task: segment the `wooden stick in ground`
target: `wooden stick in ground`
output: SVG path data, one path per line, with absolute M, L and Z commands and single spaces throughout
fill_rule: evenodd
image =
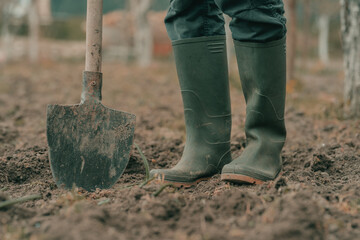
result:
M 8 200 L 1 202 L 0 203 L 0 209 L 8 207 L 16 204 L 25 202 L 34 200 L 39 199 L 43 196 L 40 195 L 32 195 L 24 197 L 21 198 Z
M 103 0 L 87 0 L 87 9 L 86 32 L 86 58 L 85 71 L 96 72 L 101 72 L 102 54 L 102 23 L 103 15 L 102 17 L 103 7 Z

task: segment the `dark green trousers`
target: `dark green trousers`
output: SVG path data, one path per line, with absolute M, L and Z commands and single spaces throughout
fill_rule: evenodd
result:
M 170 0 L 170 6 L 165 22 L 169 37 L 172 41 L 190 38 L 209 36 L 225 35 L 224 22 L 223 13 L 231 17 L 230 28 L 232 32 L 233 39 L 244 42 L 257 42 L 261 43 L 268 42 L 280 39 L 284 37 L 286 33 L 286 20 L 284 16 L 284 8 L 282 0 Z

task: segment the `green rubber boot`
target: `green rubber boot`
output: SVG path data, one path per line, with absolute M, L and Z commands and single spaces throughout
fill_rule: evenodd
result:
M 224 166 L 221 176 L 222 180 L 241 183 L 251 183 L 260 184 L 265 181 L 275 179 L 281 170 L 282 164 L 282 160 L 280 154 L 284 144 L 286 136 L 286 132 L 284 120 L 284 113 L 286 89 L 286 61 L 285 38 L 274 42 L 264 43 L 247 43 L 234 41 L 239 71 L 244 95 L 247 104 L 245 130 L 247 141 L 247 145 L 243 153 L 231 163 Z
M 174 41 L 173 48 L 184 107 L 186 131 L 186 141 L 184 151 L 181 160 L 171 169 L 162 170 L 158 169 L 150 171 L 150 175 L 164 182 L 169 182 L 178 187 L 188 187 L 197 184 L 200 180 L 205 180 L 217 173 L 220 173 L 223 166 L 231 161 L 230 145 L 231 123 L 231 113 L 226 48 L 225 36 L 214 36 L 210 37 L 203 37 Z

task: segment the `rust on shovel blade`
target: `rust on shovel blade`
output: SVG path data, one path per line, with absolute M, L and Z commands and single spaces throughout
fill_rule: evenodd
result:
M 117 181 L 124 171 L 128 163 L 132 146 L 135 123 L 135 115 L 107 108 L 100 103 L 101 97 L 101 76 L 97 76 L 99 73 L 84 72 L 82 103 L 75 105 L 66 106 L 60 105 L 49 105 L 47 109 L 47 135 L 49 148 L 51 169 L 55 180 L 58 186 L 62 186 L 69 189 L 75 185 L 90 191 L 100 188 L 109 188 Z

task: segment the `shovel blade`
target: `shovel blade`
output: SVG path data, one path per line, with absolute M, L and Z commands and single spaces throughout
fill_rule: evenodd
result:
M 89 191 L 93 191 L 97 188 L 109 188 L 116 182 L 123 173 L 128 163 L 133 142 L 133 138 L 135 125 L 135 115 L 107 108 L 99 102 L 92 102 L 88 101 L 81 104 L 68 106 L 58 105 L 49 105 L 47 109 L 47 135 L 49 150 L 50 163 L 53 176 L 58 186 L 70 189 L 74 186 L 81 187 Z

